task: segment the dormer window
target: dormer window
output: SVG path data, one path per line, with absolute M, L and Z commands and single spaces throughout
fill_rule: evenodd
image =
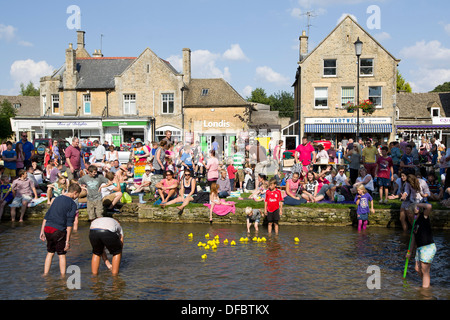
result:
M 202 89 L 202 96 L 207 96 L 209 93 L 209 89 L 204 89 L 206 88 Z
M 431 108 L 431 117 L 440 117 L 440 108 Z

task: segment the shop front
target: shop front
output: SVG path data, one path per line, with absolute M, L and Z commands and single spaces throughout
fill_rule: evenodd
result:
M 341 141 L 350 138 L 356 139 L 358 122 L 356 117 L 344 117 L 340 118 L 304 118 L 304 135 L 308 137 L 309 140 L 325 140 L 332 141 L 336 144 Z M 394 139 L 393 131 L 392 118 L 390 117 L 361 117 L 359 120 L 359 127 L 360 137 L 364 140 L 370 138 L 379 142 L 388 142 Z
M 429 141 L 432 137 L 438 140 L 448 148 L 450 145 L 450 118 L 445 118 L 437 117 L 432 119 L 432 124 L 407 124 L 403 123 L 396 126 L 396 133 L 399 140 L 413 141 L 420 146 L 422 138 L 423 137 Z
M 107 141 L 115 146 L 120 146 L 123 144 L 127 144 L 131 142 L 131 138 L 137 139 L 138 138 L 142 140 L 145 143 L 152 140 L 153 136 L 152 129 L 152 124 L 150 120 L 141 120 L 115 119 L 113 120 L 109 119 L 102 122 L 102 126 L 104 134 L 104 141 Z

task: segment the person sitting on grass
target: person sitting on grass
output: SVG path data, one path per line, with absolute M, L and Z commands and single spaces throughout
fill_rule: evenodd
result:
M 116 179 L 115 175 L 111 172 L 106 172 L 105 177 L 110 181 L 106 184 L 102 184 L 100 187 L 101 192 L 102 196 L 102 202 L 104 206 L 110 203 L 110 204 L 107 209 L 110 210 L 117 212 L 118 210 L 114 208 L 119 201 L 121 200 L 122 196 L 122 194 L 120 184 Z
M 316 202 L 316 199 L 318 187 L 318 181 L 315 179 L 315 175 L 313 171 L 309 171 L 307 174 L 307 180 L 302 191 L 302 198 L 306 200 L 308 202 Z
M 163 204 L 163 202 L 160 206 L 164 208 L 169 205 L 177 203 L 183 203 L 177 207 L 180 214 L 186 206 L 197 196 L 197 184 L 196 179 L 192 177 L 192 174 L 190 170 L 185 170 L 184 176 L 180 182 L 180 191 L 178 197 Z
M 209 201 L 210 207 L 209 220 L 211 225 L 213 223 L 212 216 L 213 211 L 215 206 L 220 205 L 233 206 L 235 202 L 228 202 L 224 200 L 226 199 L 220 199 L 219 196 L 219 187 L 217 183 L 216 182 L 212 182 L 211 186 L 210 197 L 210 203 Z
M 216 183 L 219 185 L 219 198 L 227 198 L 230 194 L 231 190 L 231 186 L 229 178 L 227 176 L 227 171 L 223 169 L 223 170 L 220 171 L 220 176 Z
M 160 205 L 164 205 L 168 202 L 176 198 L 178 193 L 178 181 L 174 178 L 174 174 L 171 170 L 167 170 L 165 174 L 165 179 L 163 179 L 158 183 L 156 185 L 157 190 L 161 200 Z
M 13 201 L 10 205 L 11 211 L 11 220 L 15 222 L 16 212 L 16 208 L 21 207 L 21 210 L 19 222 L 23 222 L 24 215 L 29 202 L 33 201 L 32 197 L 34 193 L 34 201 L 38 199 L 37 193 L 33 183 L 27 176 L 27 172 L 21 168 L 18 173 L 18 179 L 14 180 L 11 187 L 14 197 Z
M 47 186 L 47 204 L 50 205 L 54 199 L 62 194 L 67 190 L 69 185 L 68 181 L 65 176 L 60 176 L 57 180 L 57 182 L 52 183 Z
M 444 190 L 442 186 L 437 180 L 435 175 L 432 171 L 428 174 L 427 181 L 428 187 L 430 191 L 430 193 L 428 199 L 434 201 L 439 201 L 443 200 L 444 192 Z
M 261 173 L 259 174 L 258 175 L 258 179 L 257 184 L 255 189 L 252 193 L 248 198 L 248 199 L 252 199 L 256 201 L 264 201 L 265 193 L 268 188 L 268 183 L 266 175 L 265 175 Z

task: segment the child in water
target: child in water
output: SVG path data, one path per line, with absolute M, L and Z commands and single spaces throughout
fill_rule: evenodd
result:
M 408 252 L 406 257 L 410 259 L 410 254 L 416 246 L 415 264 L 415 268 L 422 280 L 422 287 L 427 289 L 430 285 L 430 272 L 431 264 L 436 253 L 436 246 L 433 239 L 432 230 L 428 213 L 430 212 L 426 210 L 419 214 L 417 208 L 415 208 L 415 212 L 418 216 L 414 225 L 414 226 L 411 244 L 411 251 Z
M 358 231 L 365 230 L 367 226 L 369 212 L 374 213 L 373 203 L 373 199 L 367 191 L 363 185 L 358 185 L 357 190 L 357 195 L 355 198 L 355 202 L 357 205 Z M 369 207 L 369 202 L 370 204 L 370 210 Z

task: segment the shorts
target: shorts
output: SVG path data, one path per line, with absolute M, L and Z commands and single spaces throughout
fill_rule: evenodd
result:
M 377 180 L 378 185 L 381 187 L 390 187 L 391 182 L 390 179 L 384 178 L 382 178 L 378 177 Z
M 5 167 L 4 170 L 3 175 L 5 176 L 16 177 L 16 169 L 10 169 Z
M 420 261 L 424 263 L 431 263 L 436 253 L 436 247 L 435 243 L 431 243 L 431 244 L 423 246 L 417 248 L 416 253 L 415 259 L 416 261 Z
M 236 177 L 239 182 L 243 182 L 245 177 L 244 170 L 242 169 L 238 169 L 236 176 Z
M 24 195 L 21 196 L 15 197 L 12 202 L 9 206 L 11 207 L 15 207 L 17 208 L 22 206 L 22 203 L 23 201 L 30 202 L 34 199 L 30 196 Z
M 93 220 L 96 218 L 103 217 L 103 213 L 104 209 L 102 200 L 101 199 L 99 200 L 92 200 L 94 201 L 88 200 L 87 203 L 87 211 L 89 218 L 89 220 Z
M 90 229 L 89 238 L 90 242 L 92 246 L 92 253 L 96 255 L 101 256 L 105 248 L 105 246 L 112 255 L 116 255 L 122 253 L 122 243 L 120 237 L 117 233 L 102 229 Z
M 401 209 L 408 210 L 408 208 L 414 203 L 408 200 L 403 200 L 405 201 L 402 201 L 401 205 Z
M 59 255 L 65 255 L 66 253 L 65 249 L 67 232 L 65 231 L 56 230 L 55 232 L 51 233 L 49 233 L 45 232 L 45 236 L 47 240 L 47 251 L 50 253 L 55 253 L 55 252 Z
M 253 219 L 249 217 L 247 217 L 247 221 L 250 223 L 255 223 L 259 224 L 260 223 L 260 219 L 259 217 L 255 219 Z
M 267 221 L 270 223 L 275 222 L 273 223 L 278 223 L 278 222 L 280 219 L 279 209 L 278 209 L 273 212 L 267 212 Z

